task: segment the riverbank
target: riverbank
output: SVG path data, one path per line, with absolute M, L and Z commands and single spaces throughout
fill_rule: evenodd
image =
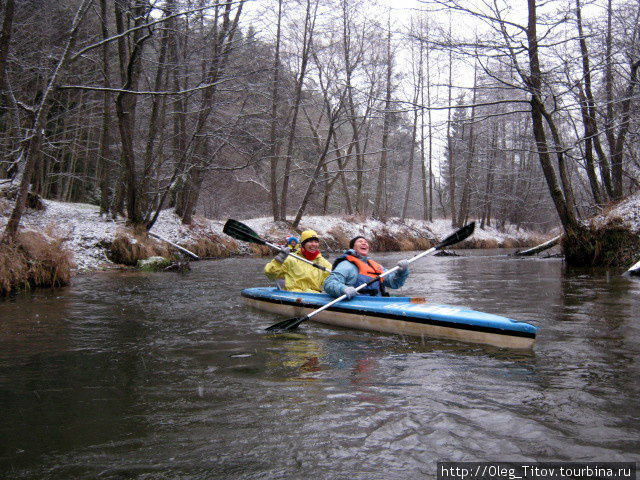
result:
M 68 283 L 71 276 L 78 273 L 136 266 L 139 260 L 155 256 L 171 257 L 176 261 L 181 259 L 179 251 L 167 243 L 149 236 L 146 231 L 135 231 L 127 227 L 124 220 L 101 216 L 97 206 L 89 204 L 75 204 L 43 200 L 37 208 L 28 208 L 22 220 L 21 237 L 19 244 L 0 252 L 0 295 L 25 286 L 44 286 Z M 295 235 L 306 229 L 315 229 L 321 240 L 321 248 L 329 257 L 342 251 L 353 236 L 363 235 L 370 239 L 375 251 L 412 251 L 428 249 L 454 231 L 448 219 L 440 219 L 430 222 L 408 219 L 391 218 L 383 222 L 369 218 L 353 216 L 308 216 L 303 218 L 299 228 L 294 230 L 288 222 L 275 222 L 269 217 L 240 220 L 254 230 L 263 238 L 273 243 L 283 244 L 288 236 Z M 151 232 L 204 258 L 222 258 L 237 255 L 273 255 L 273 251 L 267 247 L 236 241 L 223 233 L 224 220 L 213 220 L 196 216 L 191 226 L 183 225 L 172 209 L 163 210 Z M 471 248 L 527 248 L 540 244 L 561 233 L 556 231 L 545 234 L 518 229 L 512 224 L 500 229 L 490 226 L 481 229 L 478 225 L 472 237 L 454 247 L 458 249 Z M 623 201 L 609 207 L 602 215 L 593 218 L 586 224 L 594 230 L 621 229 L 635 239 L 640 239 L 640 191 Z M 0 198 L 0 228 L 4 228 L 12 205 L 9 201 Z M 632 251 L 627 257 L 635 258 L 640 252 Z
M 172 249 L 165 243 L 135 232 L 125 226 L 124 220 L 114 220 L 109 217 L 100 216 L 98 207 L 90 204 L 75 204 L 44 200 L 44 210 L 28 210 L 22 221 L 23 228 L 41 233 L 53 239 L 60 239 L 63 247 L 71 252 L 74 265 L 73 272 L 87 272 L 112 268 L 124 265 L 135 265 L 138 259 L 153 255 L 165 255 Z M 371 239 L 377 251 L 409 251 L 427 248 L 445 237 L 453 231 L 449 220 L 444 219 L 427 222 L 409 219 L 403 222 L 395 217 L 384 222 L 362 217 L 336 217 L 308 216 L 303 218 L 299 230 L 293 230 L 287 222 L 273 222 L 271 218 L 239 219 L 264 238 L 274 243 L 283 243 L 287 236 L 296 234 L 305 229 L 313 229 L 320 235 L 323 250 L 327 252 L 340 252 L 354 235 L 364 235 Z M 212 220 L 196 216 L 192 225 L 183 225 L 172 210 L 163 210 L 151 231 L 156 234 L 195 253 L 201 257 L 226 257 L 234 255 L 253 254 L 270 255 L 269 249 L 233 240 L 222 232 L 225 221 Z M 539 244 L 552 236 L 518 229 L 508 225 L 503 231 L 493 227 L 477 228 L 473 236 L 457 248 L 522 248 Z M 6 218 L 0 219 L 0 226 L 4 226 Z

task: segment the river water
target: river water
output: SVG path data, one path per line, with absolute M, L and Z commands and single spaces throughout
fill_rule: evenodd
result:
M 283 318 L 244 308 L 238 295 L 242 288 L 269 284 L 260 274 L 265 259 L 240 258 L 193 263 L 191 273 L 100 273 L 76 277 L 69 288 L 20 295 L 0 302 L 0 479 L 392 479 L 435 478 L 437 461 L 640 461 L 640 282 L 602 270 L 569 270 L 560 259 L 513 259 L 491 251 L 460 251 L 461 257 L 428 257 L 416 263 L 401 294 L 427 297 L 430 302 L 461 305 L 526 321 L 541 327 L 534 351 L 524 352 L 453 342 L 338 329 L 307 322 L 296 333 L 269 334 L 263 328 Z M 380 254 L 381 263 L 392 266 L 401 254 Z

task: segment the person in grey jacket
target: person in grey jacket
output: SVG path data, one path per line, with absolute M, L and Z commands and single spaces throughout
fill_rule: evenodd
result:
M 346 294 L 348 300 L 359 294 L 378 296 L 386 296 L 386 288 L 399 288 L 403 286 L 409 273 L 408 260 L 401 260 L 398 264 L 399 269 L 385 277 L 356 292 L 356 287 L 373 279 L 382 274 L 385 270 L 381 265 L 369 258 L 370 245 L 364 236 L 356 236 L 349 242 L 349 249 L 334 261 L 332 271 L 324 283 L 324 291 L 336 298 Z

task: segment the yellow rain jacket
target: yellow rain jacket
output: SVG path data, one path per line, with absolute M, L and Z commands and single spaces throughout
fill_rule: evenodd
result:
M 288 256 L 282 264 L 274 259 L 265 266 L 264 271 L 265 275 L 271 280 L 275 280 L 279 278 L 284 278 L 285 282 L 284 290 L 311 293 L 322 293 L 324 280 L 328 277 L 331 269 L 331 264 L 320 254 L 312 261 L 328 270 L 326 272 L 295 258 Z

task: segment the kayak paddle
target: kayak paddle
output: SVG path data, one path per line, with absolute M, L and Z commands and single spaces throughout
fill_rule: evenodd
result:
M 258 234 L 247 225 L 232 219 L 228 219 L 223 228 L 224 233 L 236 239 L 247 242 L 268 246 L 281 252 L 281 247 L 263 240 Z M 323 271 L 329 271 L 324 267 L 297 255 L 290 253 L 288 255 L 293 257 Z
M 450 235 L 437 245 L 415 256 L 408 260 L 409 264 L 425 256 L 438 251 L 446 247 L 459 242 L 467 238 L 473 233 L 475 226 L 475 222 L 471 222 Z M 342 295 L 321 307 L 302 317 L 294 317 L 280 322 L 266 328 L 267 331 L 284 331 L 296 329 L 300 324 L 337 303 L 347 298 L 347 295 Z M 382 278 L 399 269 L 397 265 L 367 282 L 360 285 L 354 290 L 358 291 L 374 283 Z

